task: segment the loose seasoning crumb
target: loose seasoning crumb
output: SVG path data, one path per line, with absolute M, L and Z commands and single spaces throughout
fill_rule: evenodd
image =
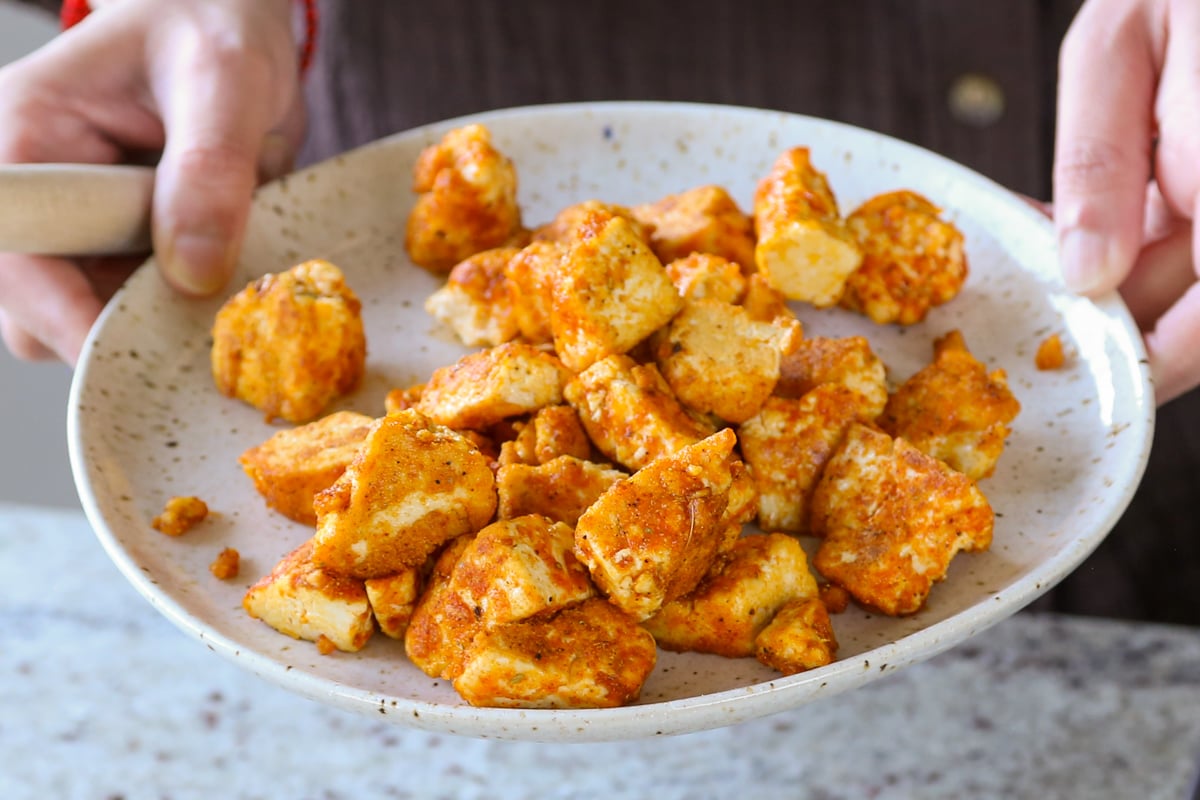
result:
M 219 579 L 224 580 L 236 578 L 239 572 L 240 558 L 239 551 L 233 548 L 224 548 L 209 567 L 211 573 Z
M 162 513 L 153 519 L 151 524 L 153 528 L 167 535 L 174 536 L 180 536 L 205 519 L 209 511 L 207 505 L 197 497 L 191 496 L 169 498 Z
M 329 655 L 333 653 L 337 650 L 336 644 L 324 634 L 321 634 L 317 640 L 316 643 L 317 648 L 321 655 Z
M 850 596 L 846 589 L 840 586 L 833 584 L 822 584 L 819 588 L 819 596 L 828 613 L 833 614 L 839 614 L 845 611 L 848 606 Z
M 1037 369 L 1045 371 L 1061 368 L 1065 362 L 1065 355 L 1061 339 L 1057 333 L 1050 335 L 1040 343 L 1035 358 L 1035 362 Z

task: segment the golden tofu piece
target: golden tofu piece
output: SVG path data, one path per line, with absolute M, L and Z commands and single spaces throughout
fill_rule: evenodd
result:
M 453 330 L 459 341 L 468 346 L 495 346 L 516 338 L 519 332 L 512 289 L 507 280 L 507 264 L 520 250 L 516 248 L 504 247 L 480 252 L 460 262 L 451 270 L 446 283 L 427 298 L 423 307 L 428 313 Z
M 221 550 L 209 566 L 210 573 L 220 580 L 230 580 L 238 576 L 240 569 L 240 553 L 237 549 L 226 547 Z
M 623 706 L 636 700 L 656 662 L 657 654 L 653 638 L 629 616 L 601 599 L 594 598 L 547 617 L 537 617 L 496 627 L 476 634 L 461 673 L 454 680 L 454 688 L 473 706 L 532 708 L 595 708 Z
M 705 253 L 693 253 L 684 257 L 664 262 L 666 271 L 680 294 L 685 300 L 712 299 L 732 303 L 740 303 L 745 294 L 747 282 L 738 263 L 719 256 Z
M 867 339 L 859 336 L 841 338 L 813 337 L 805 339 L 791 352 L 784 355 L 781 367 L 781 375 L 773 393 L 782 397 L 801 397 L 820 384 L 839 383 L 862 395 L 867 405 L 866 420 L 873 420 L 881 414 L 888 399 L 886 367 L 872 349 Z
M 771 394 L 779 377 L 783 354 L 791 351 L 803 337 L 799 322 L 766 323 L 753 321 L 742 307 L 717 300 L 701 299 L 686 302 L 679 314 L 654 337 L 655 358 L 659 369 L 676 396 L 684 405 L 703 414 L 712 414 L 725 421 L 739 423 L 753 417 Z
M 782 153 L 756 189 L 754 208 L 755 225 L 758 236 L 755 252 L 756 265 L 768 281 L 790 299 L 805 301 L 819 308 L 834 306 L 841 297 L 847 278 L 861 265 L 862 253 L 840 217 L 836 200 L 825 175 L 812 165 L 808 147 L 796 147 Z
M 513 302 L 512 317 L 522 340 L 534 344 L 549 344 L 553 342 L 553 333 L 551 327 L 554 279 L 560 263 L 566 252 L 565 246 L 552 241 L 534 241 L 523 248 L 509 260 L 506 266 L 506 279 Z
M 493 476 L 488 459 L 464 436 L 429 420 L 410 409 L 385 416 L 376 423 L 351 465 L 329 489 L 317 495 L 314 505 L 318 520 L 313 557 L 314 563 L 342 574 L 363 579 L 387 576 L 423 563 L 441 544 L 463 534 L 476 532 L 492 519 L 497 501 Z
M 705 185 L 665 197 L 653 203 L 636 206 L 632 209 L 633 215 L 649 230 L 651 247 L 664 263 L 696 253 L 709 253 L 740 264 L 748 273 L 755 270 L 755 238 L 753 221 L 737 204 L 723 187 L 712 185 Z
M 362 649 L 374 631 L 374 621 L 363 582 L 317 566 L 312 560 L 313 544 L 310 539 L 284 557 L 271 571 L 248 589 L 243 599 L 243 607 L 250 616 L 261 620 L 276 630 L 291 637 L 316 642 L 323 636 L 342 651 L 353 652 Z
M 156 530 L 167 535 L 175 537 L 181 536 L 207 518 L 209 511 L 207 504 L 200 498 L 193 496 L 178 496 L 169 498 L 164 507 L 163 511 L 152 519 L 151 526 Z
M 450 131 L 437 143 L 423 150 L 414 167 L 412 190 L 419 195 L 407 221 L 405 247 L 413 263 L 436 273 L 445 273 L 460 262 L 477 253 L 509 244 L 523 235 L 520 210 L 517 200 L 517 176 L 513 163 L 493 146 L 490 133 L 484 125 L 472 124 Z
M 408 409 L 415 409 L 418 405 L 426 385 L 422 383 L 406 388 L 396 388 L 389 391 L 385 397 L 385 411 L 389 414 Z
M 491 627 L 563 608 L 587 599 L 595 594 L 586 570 L 573 554 L 574 534 L 569 526 L 538 515 L 528 515 L 516 518 L 499 520 L 482 529 L 464 551 L 453 569 L 449 589 L 458 595 L 484 627 Z
M 851 427 L 840 450 L 830 460 L 813 496 L 811 522 L 814 532 L 824 537 L 814 558 L 814 566 L 824 577 L 846 589 L 859 602 L 892 616 L 913 613 L 922 607 L 934 583 L 943 579 L 954 555 L 961 550 L 986 550 L 991 544 L 994 514 L 987 500 L 970 479 L 904 441 L 858 423 Z
M 311 526 L 316 526 L 316 514 L 312 506 L 315 495 L 331 486 L 344 472 L 353 460 L 375 421 L 371 416 L 341 410 L 316 421 L 287 430 L 279 431 L 262 443 L 243 452 L 239 462 L 269 506 L 290 519 Z
M 607 356 L 627 352 L 672 318 L 682 305 L 682 300 L 661 263 L 625 218 L 594 210 L 586 215 L 569 246 L 553 282 L 553 303 L 550 318 L 556 352 L 569 369 L 577 373 Z
M 390 576 L 368 579 L 364 584 L 370 606 L 380 630 L 386 635 L 395 639 L 403 640 L 421 593 L 424 567 L 408 567 Z
M 870 420 L 871 411 L 862 396 L 839 384 L 820 384 L 801 399 L 771 397 L 757 415 L 741 425 L 737 431 L 744 458 L 751 465 L 758 492 L 758 525 L 764 531 L 810 532 L 809 513 L 812 495 L 826 465 L 842 441 L 851 424 Z
M 640 469 L 660 457 L 676 453 L 682 448 L 700 441 L 714 432 L 712 424 L 691 415 L 684 409 L 654 364 L 640 365 L 627 356 L 609 356 L 574 377 L 564 388 L 563 396 L 577 412 L 594 445 L 608 458 L 631 470 Z
M 592 199 L 571 205 L 560 210 L 552 221 L 535 228 L 532 235 L 533 243 L 544 242 L 563 244 L 569 244 L 576 240 L 589 219 L 595 212 L 607 217 L 621 217 L 628 223 L 637 237 L 646 244 L 650 245 L 650 232 L 637 218 L 631 209 L 625 206 Z
M 538 514 L 574 527 L 582 514 L 610 487 L 627 476 L 624 472 L 567 455 L 563 455 L 544 463 L 533 465 L 522 463 L 501 464 L 497 473 L 497 486 L 499 497 L 498 516 L 503 520 L 530 514 Z
M 364 372 L 366 349 L 360 302 L 335 264 L 313 259 L 278 274 L 266 274 L 226 301 L 215 317 L 212 333 L 211 367 L 216 386 L 226 396 L 235 397 L 264 412 L 268 422 L 278 417 L 293 423 L 305 423 L 318 416 L 329 403 L 357 387 Z
M 939 208 L 917 193 L 901 190 L 878 195 L 868 200 L 846 218 L 846 224 L 863 253 L 862 263 L 848 278 L 840 303 L 842 307 L 862 313 L 878 324 L 896 323 L 906 325 L 922 321 L 932 307 L 946 303 L 958 294 L 969 272 L 961 232 L 951 223 L 941 218 Z
M 783 606 L 791 600 L 817 598 L 817 583 L 809 570 L 804 550 L 795 538 L 784 534 L 773 533 L 747 536 L 736 541 L 729 551 L 720 555 L 694 591 L 666 604 L 643 624 L 660 646 L 667 650 L 705 652 L 733 658 L 755 655 L 755 639 Z
M 1039 344 L 1035 356 L 1035 366 L 1040 371 L 1048 371 L 1062 368 L 1067 360 L 1061 337 L 1056 333 L 1052 333 L 1044 338 Z
M 642 621 L 655 613 L 663 604 L 690 593 L 710 567 L 716 554 L 730 546 L 729 537 L 735 530 L 725 517 L 732 483 L 731 464 L 736 460 L 732 453 L 736 440 L 733 430 L 728 429 L 650 463 L 628 479 L 614 484 L 579 518 L 575 531 L 575 554 L 588 567 L 593 581 L 613 604 Z
M 480 621 L 458 593 L 450 589 L 450 581 L 456 564 L 475 538 L 475 534 L 467 534 L 450 541 L 437 556 L 404 634 L 405 650 L 410 661 L 423 672 L 433 678 L 452 678 L 461 672 L 467 648 L 481 627 Z
M 991 476 L 1004 447 L 1009 430 L 1008 424 L 1019 414 L 1020 404 L 1008 388 L 1005 371 L 998 369 L 991 372 L 970 353 L 960 332 L 955 329 L 934 343 L 934 361 L 903 383 L 890 398 L 878 424 L 891 435 L 904 438 L 918 449 L 945 462 L 975 481 Z
M 835 660 L 838 645 L 827 609 L 819 598 L 792 599 L 778 611 L 772 620 L 755 639 L 755 656 L 762 663 L 787 675 L 794 674 L 829 664 Z
M 569 405 L 545 406 L 536 412 L 528 422 L 517 424 L 517 433 L 514 439 L 504 442 L 501 447 L 500 465 L 515 463 L 531 465 L 544 464 L 566 454 L 585 461 L 591 457 L 592 444 L 575 411 Z
M 483 429 L 506 418 L 534 412 L 545 406 L 561 404 L 563 400 L 562 389 L 570 375 L 555 356 L 535 346 L 519 342 L 507 343 L 467 355 L 454 364 L 435 370 L 423 391 L 417 409 L 435 422 L 456 429 Z

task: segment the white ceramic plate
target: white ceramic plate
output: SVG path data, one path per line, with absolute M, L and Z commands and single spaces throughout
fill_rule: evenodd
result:
M 209 325 L 223 298 L 196 303 L 170 293 L 151 266 L 141 270 L 110 303 L 85 349 L 73 386 L 69 419 L 72 464 L 84 506 L 104 547 L 132 584 L 173 623 L 251 671 L 311 698 L 407 725 L 479 736 L 557 741 L 610 739 L 679 733 L 741 722 L 853 688 L 948 648 L 1020 609 L 1066 575 L 1094 549 L 1126 506 L 1145 465 L 1155 407 L 1141 342 L 1123 306 L 1114 298 L 1095 304 L 1067 293 L 1058 282 L 1051 226 L 1022 200 L 961 166 L 902 142 L 842 125 L 779 113 L 709 106 L 620 103 L 519 109 L 482 115 L 500 149 L 516 161 L 526 223 L 544 222 L 565 205 L 592 197 L 629 205 L 705 183 L 722 184 L 748 209 L 755 184 L 783 148 L 808 144 L 846 211 L 876 192 L 904 187 L 921 192 L 945 209 L 965 233 L 972 274 L 960 296 L 911 329 L 880 327 L 847 312 L 798 309 L 808 335 L 866 334 L 898 382 L 929 361 L 933 338 L 957 326 L 979 358 L 1005 370 L 1023 407 L 995 476 L 982 484 L 997 513 L 994 545 L 988 553 L 960 555 L 923 610 L 905 619 L 882 618 L 853 608 L 834 619 L 841 660 L 808 673 L 785 678 L 751 660 L 664 652 L 637 705 L 611 710 L 531 711 L 470 708 L 445 681 L 431 680 L 406 661 L 401 644 L 377 635 L 360 654 L 321 656 L 312 644 L 286 638 L 241 611 L 243 590 L 311 532 L 267 510 L 237 463 L 238 454 L 274 432 L 257 411 L 215 392 L 208 367 Z M 258 196 L 241 267 L 230 294 L 254 277 L 318 255 L 340 264 L 363 301 L 369 348 L 366 384 L 339 406 L 379 416 L 387 389 L 414 383 L 466 352 L 439 332 L 421 304 L 439 282 L 407 261 L 402 245 L 411 165 L 421 148 L 463 119 L 393 136 L 267 187 Z M 152 531 L 149 521 L 172 495 L 204 497 L 216 514 L 179 540 Z M 1061 371 L 1037 372 L 1032 361 L 1038 342 L 1054 331 L 1066 338 L 1071 359 Z M 226 583 L 212 578 L 207 566 L 225 545 L 237 548 L 243 556 L 242 578 Z

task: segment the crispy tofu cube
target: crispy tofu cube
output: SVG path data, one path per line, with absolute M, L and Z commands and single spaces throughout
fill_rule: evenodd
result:
M 660 457 L 672 454 L 711 435 L 715 431 L 711 424 L 691 415 L 683 408 L 655 365 L 639 365 L 627 356 L 610 356 L 577 375 L 564 388 L 564 397 L 577 412 L 593 443 L 606 457 L 631 470 L 640 469 Z
M 290 519 L 311 526 L 316 526 L 316 514 L 312 506 L 315 495 L 331 486 L 344 472 L 353 460 L 375 421 L 372 417 L 348 411 L 341 411 L 304 425 L 278 432 L 262 443 L 243 452 L 239 462 L 269 506 Z
M 599 201 L 593 199 L 567 206 L 560 210 L 552 221 L 535 228 L 532 235 L 533 243 L 546 242 L 569 244 L 576 240 L 592 215 L 597 212 L 605 217 L 621 217 L 628 223 L 637 237 L 646 244 L 650 245 L 650 232 L 637 218 L 631 209 L 625 206 Z
M 278 417 L 293 423 L 306 423 L 319 415 L 331 401 L 356 389 L 364 372 L 366 347 L 360 302 L 337 267 L 327 261 L 312 260 L 281 273 L 264 275 L 228 300 L 217 313 L 212 330 L 211 367 L 216 386 L 226 396 L 235 397 L 264 412 L 268 422 Z
M 969 478 L 907 443 L 861 424 L 850 428 L 842 447 L 828 463 L 812 499 L 812 526 L 815 533 L 824 537 L 814 558 L 814 565 L 823 576 L 846 589 L 858 602 L 893 616 L 913 613 L 922 607 L 934 583 L 943 579 L 954 555 L 961 550 L 986 550 L 991 544 L 994 514 L 986 498 Z
M 847 217 L 846 224 L 863 254 L 862 264 L 848 277 L 840 303 L 842 307 L 862 313 L 878 324 L 896 323 L 906 325 L 922 321 L 932 307 L 946 303 L 958 294 L 969 272 L 961 232 L 951 223 L 942 218 L 940 209 L 917 193 L 902 190 L 882 194 L 869 199 Z
M 861 394 L 867 403 L 867 420 L 873 420 L 881 414 L 888 399 L 887 378 L 885 365 L 872 350 L 867 338 L 857 336 L 840 338 L 812 337 L 805 339 L 791 352 L 784 355 L 779 379 L 774 391 L 777 396 L 800 398 L 819 385 L 827 383 L 838 383 Z
M 342 574 L 364 579 L 387 576 L 420 564 L 443 543 L 460 535 L 477 531 L 491 520 L 497 504 L 494 479 L 488 459 L 463 435 L 432 422 L 414 410 L 387 415 L 376 423 L 351 465 L 329 489 L 317 495 L 314 505 L 318 520 L 313 556 L 314 563 Z
M 467 648 L 481 627 L 480 621 L 458 593 L 449 588 L 454 568 L 474 539 L 475 534 L 467 534 L 450 541 L 437 556 L 404 634 L 405 651 L 411 662 L 424 673 L 434 678 L 452 678 L 460 673 Z
M 745 295 L 747 282 L 741 271 L 741 267 L 735 262 L 722 257 L 705 253 L 693 253 L 687 256 L 665 263 L 665 268 L 680 295 L 686 300 L 710 299 L 733 303 L 739 303 Z
M 751 465 L 758 492 L 758 525 L 765 531 L 809 532 L 809 513 L 812 495 L 826 465 L 842 441 L 852 423 L 870 420 L 870 412 L 862 396 L 838 384 L 822 384 L 799 399 L 771 397 L 758 414 L 740 426 L 738 432 L 744 458 Z
M 753 221 L 737 204 L 723 187 L 706 185 L 665 197 L 653 203 L 636 206 L 632 209 L 634 216 L 649 230 L 651 247 L 664 263 L 696 253 L 714 254 L 739 264 L 749 273 L 755 269 L 754 249 L 755 241 Z
M 681 312 L 655 336 L 655 357 L 659 369 L 676 396 L 683 404 L 703 414 L 712 414 L 725 421 L 739 423 L 753 417 L 771 394 L 779 377 L 783 354 L 792 350 L 803 336 L 799 322 L 766 323 L 753 321 L 742 307 L 716 300 L 695 300 L 687 302 Z
M 935 342 L 933 362 L 909 378 L 889 399 L 879 422 L 880 426 L 891 435 L 904 438 L 918 449 L 945 462 L 975 481 L 991 476 L 1004 447 L 1009 430 L 1008 424 L 1019 414 L 1020 404 L 1008 388 L 1005 371 L 998 369 L 991 372 L 969 352 L 960 332 L 952 331 Z
M 768 174 L 760 182 L 755 193 L 754 216 L 758 238 L 755 251 L 756 265 L 768 281 L 790 299 L 804 301 L 820 308 L 834 306 L 842 295 L 847 278 L 858 268 L 862 260 L 862 253 L 840 217 L 836 200 L 825 175 L 811 164 L 809 148 L 795 147 L 781 154 Z
M 516 437 L 501 444 L 500 465 L 515 463 L 531 465 L 544 464 L 566 454 L 585 461 L 591 456 L 592 448 L 591 442 L 579 419 L 578 414 L 568 405 L 546 406 L 536 412 L 527 423 L 518 423 Z
M 506 266 L 506 279 L 513 301 L 512 315 L 521 339 L 532 344 L 549 344 L 553 342 L 553 333 L 551 327 L 554 279 L 566 250 L 565 246 L 552 241 L 534 241 L 523 248 L 510 259 Z
M 370 606 L 380 630 L 386 635 L 402 641 L 421 594 L 423 567 L 410 567 L 390 576 L 368 579 L 364 584 Z
M 363 582 L 322 568 L 312 561 L 313 544 L 310 539 L 284 557 L 271 571 L 248 589 L 243 599 L 243 607 L 250 616 L 261 620 L 276 630 L 291 637 L 316 642 L 323 636 L 342 651 L 355 652 L 363 647 L 374 631 L 374 621 Z
M 579 518 L 575 531 L 575 555 L 588 567 L 593 581 L 613 604 L 642 621 L 655 613 L 663 604 L 691 592 L 709 568 L 716 554 L 730 546 L 729 536 L 734 530 L 725 518 L 732 482 L 731 465 L 736 459 L 731 454 L 737 439 L 732 430 L 726 429 L 702 441 L 650 463 L 628 479 L 614 484 Z
M 808 567 L 805 552 L 796 539 L 783 533 L 746 536 L 736 541 L 729 551 L 719 556 L 694 591 L 666 604 L 643 624 L 660 646 L 668 650 L 707 652 L 733 658 L 753 656 L 755 652 L 755 639 L 782 607 L 791 600 L 817 597 L 817 584 Z
M 508 244 L 523 235 L 520 210 L 517 200 L 517 176 L 513 163 L 493 146 L 490 133 L 483 125 L 474 124 L 451 130 L 437 143 L 426 148 L 420 155 L 414 167 L 412 190 L 419 195 L 407 221 L 405 247 L 413 263 L 436 273 L 444 273 L 460 262 L 477 253 Z
M 454 364 L 435 370 L 423 391 L 417 409 L 435 422 L 453 428 L 483 429 L 506 418 L 534 412 L 545 406 L 560 404 L 563 400 L 562 389 L 570 375 L 557 358 L 535 346 L 519 342 L 511 342 L 467 355 Z
M 595 594 L 586 569 L 574 556 L 574 534 L 569 526 L 538 515 L 528 515 L 516 518 L 499 520 L 482 529 L 463 553 L 454 568 L 449 589 L 458 595 L 485 628 L 512 622 L 581 602 Z
M 827 609 L 819 598 L 792 599 L 781 608 L 755 639 L 755 656 L 762 663 L 787 675 L 794 674 L 834 662 L 838 645 Z
M 682 305 L 682 300 L 661 263 L 624 217 L 593 211 L 586 216 L 569 246 L 554 280 L 551 324 L 556 352 L 568 368 L 577 373 L 609 355 L 625 353 L 671 319 Z
M 537 617 L 500 626 L 478 633 L 473 641 L 462 671 L 454 680 L 454 688 L 473 706 L 536 708 L 593 708 L 622 706 L 637 699 L 643 685 L 655 665 L 657 654 L 653 638 L 628 615 L 595 597 L 549 617 Z
M 487 250 L 469 257 L 456 265 L 450 272 L 447 282 L 426 299 L 424 306 L 428 313 L 450 328 L 461 342 L 468 346 L 495 346 L 514 339 L 519 333 L 515 310 L 515 300 L 507 278 L 507 264 L 520 250 L 516 248 L 505 247 Z
M 574 527 L 582 513 L 615 483 L 628 476 L 624 472 L 567 455 L 563 455 L 544 463 L 533 465 L 518 463 L 501 465 L 497 473 L 497 486 L 499 497 L 499 517 L 504 520 L 530 514 L 539 514 Z

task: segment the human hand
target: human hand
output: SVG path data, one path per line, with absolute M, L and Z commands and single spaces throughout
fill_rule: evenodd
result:
M 1054 208 L 1064 280 L 1071 289 L 1095 296 L 1118 288 L 1142 330 L 1153 370 L 1157 401 L 1162 404 L 1200 384 L 1200 287 L 1195 266 L 1200 263 L 1200 239 L 1193 226 L 1200 200 L 1200 4 L 1192 0 L 1088 0 L 1074 20 L 1061 49 L 1054 179 Z
M 121 0 L 111 3 L 30 56 L 0 70 L 0 163 L 68 162 L 111 163 L 142 160 L 160 152 L 152 208 L 153 244 L 162 275 L 177 291 L 198 296 L 213 294 L 226 283 L 236 262 L 254 188 L 259 182 L 288 172 L 305 126 L 289 0 Z M 58 358 L 74 364 L 88 331 L 105 302 L 139 262 L 133 259 L 67 259 L 0 254 L 0 332 L 12 353 L 26 359 Z

